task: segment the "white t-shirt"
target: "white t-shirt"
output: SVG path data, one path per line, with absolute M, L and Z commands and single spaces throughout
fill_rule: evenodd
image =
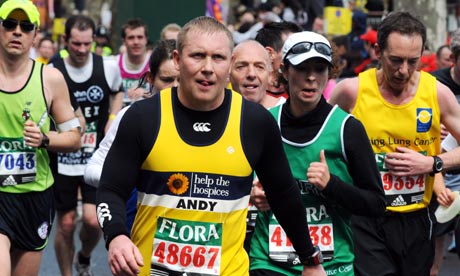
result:
M 86 184 L 96 187 L 98 187 L 101 175 L 104 162 L 110 148 L 114 140 L 121 120 L 123 116 L 127 110 L 130 106 L 126 106 L 118 112 L 117 116 L 112 122 L 104 138 L 100 143 L 99 147 L 93 154 L 91 158 L 88 162 L 85 168 L 84 179 Z

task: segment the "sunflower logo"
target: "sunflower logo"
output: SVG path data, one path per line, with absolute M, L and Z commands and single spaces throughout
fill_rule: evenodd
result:
M 184 193 L 188 190 L 189 184 L 188 178 L 184 175 L 180 173 L 175 173 L 170 176 L 167 183 L 169 189 L 173 194 L 180 195 Z

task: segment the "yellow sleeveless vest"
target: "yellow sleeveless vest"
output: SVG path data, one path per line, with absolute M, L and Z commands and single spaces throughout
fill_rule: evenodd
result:
M 150 275 L 150 270 L 163 271 L 173 271 L 203 273 L 209 275 L 248 275 L 249 264 L 248 257 L 243 248 L 243 243 L 245 236 L 247 210 L 252 180 L 252 169 L 243 150 L 241 139 L 241 121 L 242 97 L 233 91 L 231 95 L 231 105 L 226 127 L 219 139 L 210 145 L 192 145 L 183 140 L 177 130 L 174 117 L 171 89 L 160 91 L 161 120 L 158 135 L 151 151 L 143 164 L 138 189 L 138 209 L 132 232 L 132 240 L 139 248 L 146 264 L 142 269 L 141 275 Z M 196 122 L 196 128 L 202 131 L 214 127 L 204 122 Z
M 440 113 L 437 98 L 436 79 L 427 73 L 420 71 L 420 78 L 416 94 L 408 103 L 401 105 L 394 105 L 388 102 L 381 96 L 376 77 L 376 68 L 360 73 L 358 93 L 355 106 L 352 112 L 364 125 L 373 149 L 381 175 L 387 202 L 387 210 L 395 212 L 412 212 L 427 207 L 432 197 L 434 178 L 428 174 L 403 177 L 398 177 L 390 174 L 384 166 L 385 153 L 394 152 L 397 146 L 409 148 L 429 156 L 440 154 Z

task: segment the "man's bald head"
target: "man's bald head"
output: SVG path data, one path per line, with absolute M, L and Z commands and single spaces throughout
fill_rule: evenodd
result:
M 267 86 L 269 81 L 270 74 L 272 70 L 271 62 L 267 50 L 258 42 L 253 40 L 249 40 L 239 43 L 234 49 L 232 57 L 232 64 L 231 68 L 230 79 L 233 89 L 241 94 L 248 100 L 259 103 L 265 95 Z

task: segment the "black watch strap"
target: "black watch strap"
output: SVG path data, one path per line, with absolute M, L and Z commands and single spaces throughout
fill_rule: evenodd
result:
M 434 174 L 442 172 L 443 168 L 443 160 L 438 156 L 433 156 L 434 161 L 433 163 L 432 172 L 429 174 L 432 176 L 434 176 Z
M 42 139 L 41 143 L 39 147 L 42 148 L 48 148 L 49 144 L 50 143 L 49 138 L 46 134 L 42 133 Z
M 314 246 L 315 250 L 313 254 L 310 256 L 301 260 L 302 265 L 307 266 L 315 266 L 323 263 L 323 256 L 319 246 Z

